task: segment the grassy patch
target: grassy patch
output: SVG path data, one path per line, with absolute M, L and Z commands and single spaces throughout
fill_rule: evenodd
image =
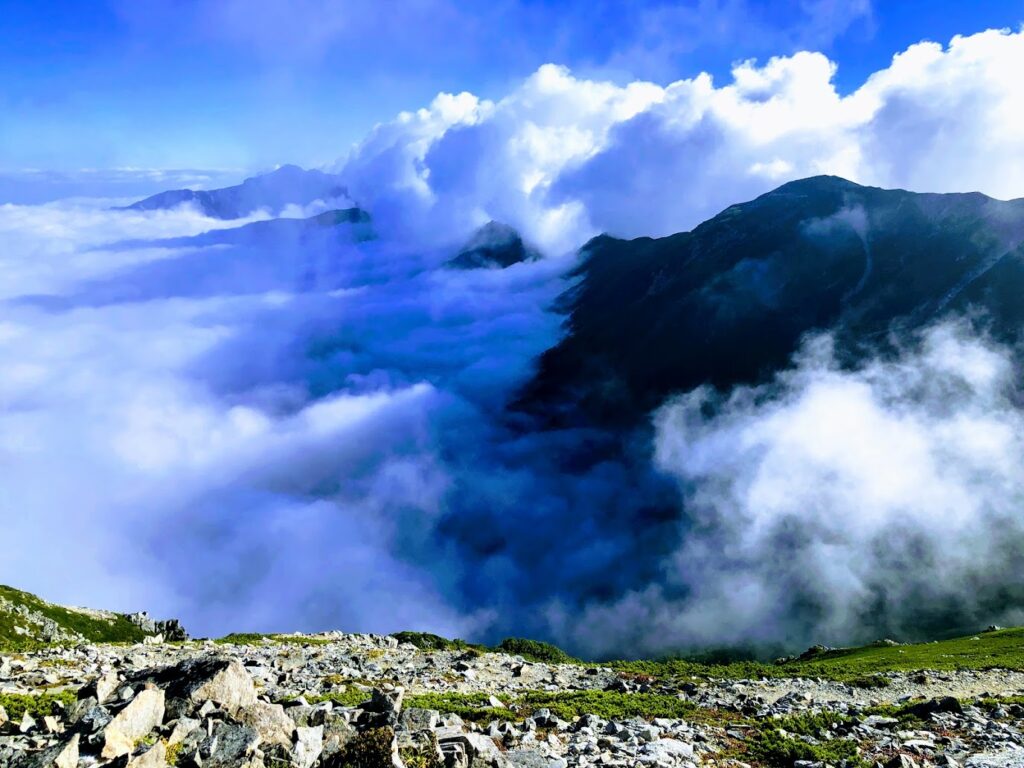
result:
M 506 653 L 521 656 L 528 661 L 553 664 L 578 663 L 578 660 L 570 656 L 564 651 L 553 644 L 521 638 L 506 638 L 499 643 L 495 650 Z
M 639 675 L 654 678 L 689 679 L 703 678 L 746 679 L 758 679 L 764 677 L 776 677 L 791 676 L 792 672 L 786 672 L 780 667 L 770 664 L 752 661 L 741 661 L 721 664 L 704 662 L 687 659 L 666 659 L 662 660 L 619 660 L 602 663 L 624 674 L 632 676 Z
M 746 744 L 742 753 L 744 761 L 751 761 L 766 768 L 791 768 L 796 760 L 805 760 L 835 765 L 844 760 L 851 766 L 865 766 L 869 765 L 858 754 L 858 745 L 853 741 L 838 739 L 827 740 L 817 744 L 811 744 L 801 739 L 783 735 L 777 728 L 765 728 L 755 731 Z
M 550 709 L 555 716 L 567 721 L 585 714 L 593 714 L 605 719 L 621 720 L 636 717 L 647 719 L 660 718 L 682 719 L 693 713 L 696 708 L 692 703 L 670 695 L 589 690 L 585 691 L 551 692 L 529 692 L 515 702 L 531 712 L 541 708 Z
M 553 644 L 522 638 L 506 638 L 493 648 L 480 644 L 470 643 L 460 639 L 448 639 L 432 633 L 404 631 L 392 635 L 402 643 L 409 643 L 422 650 L 433 651 L 465 652 L 475 655 L 493 651 L 521 656 L 531 662 L 559 664 L 580 662 Z
M 823 652 L 806 661 L 795 661 L 780 665 L 780 669 L 810 676 L 819 675 L 835 678 L 850 679 L 892 671 L 935 670 L 964 670 L 1003 669 L 1024 670 L 1024 627 L 979 633 L 975 635 L 936 642 L 897 646 L 877 645 Z
M 326 645 L 332 642 L 329 638 L 282 634 L 262 633 L 232 633 L 213 641 L 218 644 L 245 645 L 277 644 L 286 645 L 290 644 L 299 645 Z
M 936 642 L 904 645 L 875 644 L 863 647 L 822 651 L 803 659 L 796 659 L 776 664 L 753 661 L 737 661 L 729 663 L 711 663 L 690 659 L 619 661 L 606 662 L 609 666 L 625 674 L 641 674 L 663 679 L 692 679 L 699 678 L 750 679 L 780 677 L 817 677 L 844 682 L 863 688 L 880 688 L 891 684 L 883 673 L 928 670 L 946 671 L 998 669 L 1024 670 L 1024 628 L 1000 630 Z
M 978 701 L 979 706 L 985 709 L 991 710 L 1000 707 L 1007 707 L 1013 705 L 1024 706 L 1024 696 L 1007 696 L 996 698 L 986 698 Z
M 891 680 L 883 675 L 874 674 L 868 675 L 857 676 L 847 680 L 848 684 L 854 687 L 865 689 L 881 689 L 891 686 Z
M 406 696 L 403 707 L 437 710 L 444 714 L 455 714 L 467 721 L 480 722 L 489 722 L 493 720 L 511 720 L 522 719 L 511 709 L 491 706 L 488 693 L 423 693 Z M 513 700 L 507 696 L 497 696 L 504 703 L 508 704 Z
M 76 703 L 76 693 L 72 691 L 62 691 L 55 693 L 46 692 L 39 694 L 18 694 L 14 693 L 0 694 L 0 704 L 5 710 L 12 721 L 19 722 L 26 712 L 37 719 L 58 713 L 61 705 L 68 709 Z
M 408 631 L 403 631 L 392 635 L 401 643 L 410 643 L 421 650 L 430 651 L 448 651 L 457 652 L 471 649 L 482 652 L 489 650 L 486 646 L 467 642 L 460 639 L 448 639 L 432 633 Z
M 563 691 L 557 692 L 531 691 L 515 696 L 503 694 L 497 697 L 507 706 L 492 707 L 487 693 L 434 693 L 416 694 L 405 697 L 405 706 L 426 709 L 434 709 L 446 714 L 456 714 L 466 720 L 477 722 L 488 722 L 492 720 L 522 720 L 541 709 L 548 709 L 558 718 L 569 721 L 585 714 L 593 714 L 603 718 L 621 720 L 636 717 L 651 719 L 659 717 L 680 719 L 693 715 L 696 711 L 695 705 L 670 695 L 615 692 L 611 691 Z
M 348 687 L 342 691 L 333 691 L 321 694 L 307 695 L 304 697 L 309 704 L 318 704 L 326 701 L 330 701 L 339 706 L 346 707 L 356 707 L 365 702 L 371 699 L 371 692 L 354 687 Z

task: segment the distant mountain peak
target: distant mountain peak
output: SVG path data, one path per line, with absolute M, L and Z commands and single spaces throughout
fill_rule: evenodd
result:
M 449 267 L 459 269 L 494 268 L 502 269 L 521 262 L 535 260 L 541 256 L 536 250 L 525 244 L 519 232 L 509 225 L 492 220 L 477 229 L 465 244 L 457 255 L 448 262 Z
M 212 190 L 197 190 L 185 189 L 162 192 L 127 206 L 127 210 L 165 210 L 192 202 L 206 216 L 222 219 L 242 218 L 264 208 L 274 215 L 280 214 L 286 205 L 307 205 L 317 200 L 349 202 L 347 192 L 339 176 L 316 170 L 307 170 L 295 165 L 284 165 L 272 171 L 247 178 L 238 185 Z

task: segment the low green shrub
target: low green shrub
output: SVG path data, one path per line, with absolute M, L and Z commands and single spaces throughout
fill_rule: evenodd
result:
M 50 715 L 57 714 L 61 705 L 65 708 L 69 708 L 74 705 L 77 699 L 76 692 L 67 690 L 54 693 L 29 694 L 7 693 L 0 694 L 0 703 L 12 721 L 19 722 L 26 712 L 31 716 L 38 719 Z
M 493 720 L 517 720 L 517 713 L 509 708 L 491 706 L 489 695 L 484 693 L 432 693 L 412 694 L 405 697 L 403 707 L 408 708 L 431 709 L 447 714 L 455 714 L 467 721 L 480 722 L 489 722 Z M 508 705 L 512 700 L 507 696 L 497 697 Z
M 873 675 L 863 675 L 854 677 L 847 681 L 851 686 L 863 689 L 879 689 L 891 686 L 891 679 L 882 675 L 875 674 Z
M 694 712 L 696 705 L 672 695 L 589 690 L 585 691 L 528 692 L 514 702 L 520 710 L 528 714 L 542 708 L 547 708 L 558 718 L 569 721 L 585 714 L 593 714 L 605 719 L 621 720 L 636 717 L 647 719 L 662 718 L 682 719 Z
M 391 728 L 381 727 L 361 732 L 345 745 L 343 759 L 337 763 L 350 768 L 392 768 L 392 755 L 391 750 L 394 733 Z
M 432 633 L 409 631 L 402 631 L 392 635 L 401 643 L 409 643 L 422 650 L 429 651 L 463 651 L 470 650 L 482 653 L 488 650 L 486 646 L 470 643 L 460 639 L 449 639 Z
M 847 765 L 867 768 L 867 763 L 858 755 L 858 745 L 852 741 L 837 739 L 825 741 L 814 745 L 800 739 L 782 735 L 778 729 L 768 727 L 755 732 L 746 744 L 745 758 L 768 768 L 792 768 L 796 760 L 804 760 L 832 765 L 845 761 Z
M 521 638 L 505 638 L 495 649 L 505 653 L 521 656 L 525 659 L 534 662 L 556 664 L 575 663 L 579 660 L 569 656 L 566 652 L 554 645 L 549 643 Z

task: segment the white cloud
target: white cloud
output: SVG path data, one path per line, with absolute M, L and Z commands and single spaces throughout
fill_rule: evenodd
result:
M 928 41 L 910 47 L 850 95 L 839 95 L 832 80 L 836 66 L 822 54 L 805 52 L 773 59 L 760 66 L 750 61 L 736 65 L 731 83 L 716 86 L 707 74 L 661 86 L 639 81 L 624 86 L 575 78 L 566 69 L 547 64 L 498 102 L 481 101 L 468 94 L 439 96 L 431 107 L 378 127 L 340 166 L 356 195 L 373 209 L 402 210 L 407 224 L 422 236 L 464 231 L 490 218 L 508 222 L 551 251 L 562 251 L 603 230 L 626 236 L 661 235 L 690 228 L 733 203 L 756 196 L 787 180 L 818 174 L 835 174 L 866 184 L 929 191 L 981 191 L 1002 198 L 1024 195 L 1024 137 L 1016 128 L 1024 117 L 1024 86 L 1016 75 L 1024 66 L 1024 32 L 993 31 L 953 39 L 946 48 Z
M 553 260 L 498 272 L 437 269 L 450 252 L 350 242 L 332 230 L 304 234 L 209 241 L 227 223 L 205 218 L 186 206 L 167 212 L 113 211 L 107 201 L 68 201 L 37 206 L 0 206 L 0 265 L 5 273 L 0 322 L 0 453 L 5 479 L 0 511 L 6 525 L 0 544 L 0 579 L 69 602 L 182 615 L 199 633 L 238 628 L 345 628 L 384 631 L 416 626 L 462 635 L 486 618 L 485 612 L 451 607 L 440 585 L 459 574 L 459 564 L 450 562 L 438 579 L 425 568 L 440 562 L 430 543 L 433 527 L 444 516 L 451 471 L 442 455 L 446 442 L 475 442 L 485 423 L 480 409 L 497 409 L 528 372 L 529 360 L 552 341 L 558 320 L 545 309 L 561 288 L 565 264 Z
M 564 629 L 566 635 L 602 653 L 618 644 L 652 654 L 680 646 L 870 642 L 883 633 L 920 638 L 944 630 L 969 628 L 993 618 L 1020 617 L 1005 596 L 1024 537 L 1019 511 L 1024 500 L 1024 416 L 1014 401 L 1017 389 L 1009 351 L 974 337 L 966 326 L 944 325 L 929 330 L 920 349 L 908 349 L 895 361 L 870 361 L 855 372 L 839 368 L 828 336 L 808 341 L 792 369 L 781 374 L 775 385 L 736 390 L 724 399 L 704 387 L 679 397 L 657 412 L 656 463 L 679 482 L 686 505 L 677 552 L 662 563 L 663 578 L 607 604 L 596 605 Z M 638 629 L 615 632 L 625 614 L 634 620 Z M 598 632 L 571 629 L 572 626 L 607 627 L 609 642 Z

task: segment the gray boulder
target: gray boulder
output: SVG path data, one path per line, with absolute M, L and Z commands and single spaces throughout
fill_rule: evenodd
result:
M 107 724 L 103 732 L 104 740 L 101 756 L 108 759 L 131 753 L 138 741 L 162 723 L 165 711 L 165 696 L 162 690 L 154 687 L 142 690 Z
M 241 663 L 236 660 L 214 656 L 187 659 L 171 667 L 145 672 L 141 677 L 155 683 L 166 691 L 169 713 L 174 717 L 188 716 L 197 707 L 208 701 L 212 702 L 224 711 L 233 714 L 244 708 L 253 706 L 257 700 L 256 689 L 252 678 Z

